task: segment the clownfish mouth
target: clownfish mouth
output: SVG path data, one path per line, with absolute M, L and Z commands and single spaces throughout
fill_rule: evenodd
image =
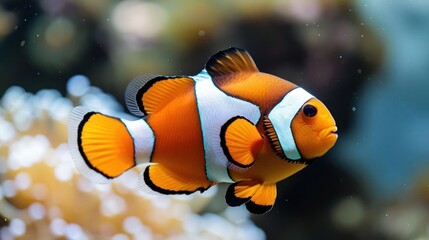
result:
M 333 127 L 329 127 L 321 131 L 319 134 L 320 139 L 322 139 L 322 141 L 331 139 L 335 139 L 336 140 L 338 138 L 337 131 L 338 130 L 336 126 L 331 126 Z

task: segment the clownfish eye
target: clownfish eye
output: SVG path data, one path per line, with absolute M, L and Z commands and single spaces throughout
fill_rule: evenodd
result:
M 317 108 L 314 106 L 310 104 L 305 104 L 307 105 L 304 105 L 303 109 L 302 109 L 305 116 L 310 117 L 310 118 L 315 116 L 317 113 Z

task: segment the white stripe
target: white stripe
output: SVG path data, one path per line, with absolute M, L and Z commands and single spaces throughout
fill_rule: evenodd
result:
M 301 88 L 296 88 L 287 93 L 280 103 L 275 106 L 269 114 L 268 117 L 273 125 L 275 131 L 279 139 L 282 148 L 287 158 L 292 160 L 296 160 L 301 158 L 294 139 L 291 128 L 291 123 L 293 119 L 297 113 L 307 101 L 314 97 L 308 92 Z
M 121 120 L 125 125 L 134 141 L 135 156 L 137 164 L 145 163 L 149 162 L 153 149 L 155 140 L 154 135 L 152 130 L 145 120 L 143 119 L 132 121 L 121 119 Z
M 260 117 L 259 107 L 253 104 L 243 100 L 229 96 L 214 85 L 210 76 L 207 73 L 205 69 L 201 73 L 193 77 L 196 83 L 195 83 L 197 103 L 201 124 L 205 154 L 207 176 L 210 181 L 219 182 L 233 182 L 233 180 L 229 177 L 227 168 L 228 166 L 228 160 L 223 151 L 220 144 L 220 135 L 222 126 L 230 119 L 236 116 L 242 116 L 246 118 L 254 124 L 257 122 Z

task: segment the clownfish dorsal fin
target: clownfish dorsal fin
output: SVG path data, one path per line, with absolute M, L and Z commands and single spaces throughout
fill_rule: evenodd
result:
M 261 148 L 263 139 L 256 127 L 250 121 L 245 118 L 240 116 L 236 116 L 227 121 L 222 127 L 221 132 L 221 144 L 222 148 L 230 163 L 229 167 L 234 167 L 247 168 L 253 165 L 255 159 L 255 155 L 257 155 Z
M 229 206 L 239 206 L 246 203 L 246 207 L 251 213 L 258 214 L 263 214 L 269 211 L 273 207 L 277 195 L 276 186 L 275 184 L 264 184 L 257 182 L 253 180 L 245 180 L 230 185 L 228 188 L 225 196 L 226 202 Z
M 143 75 L 136 78 L 129 84 L 126 90 L 125 97 L 126 104 L 130 112 L 137 116 L 145 116 L 151 114 L 160 110 L 167 105 L 170 101 L 174 99 L 183 88 L 187 88 L 191 89 L 194 83 L 193 79 L 186 76 L 165 76 L 150 74 L 146 75 Z
M 209 74 L 213 77 L 222 76 L 239 73 L 246 72 L 259 72 L 258 68 L 252 58 L 248 52 L 242 49 L 236 48 L 231 48 L 221 51 L 220 51 L 212 56 L 206 64 L 205 68 Z
M 174 175 L 167 169 L 160 164 L 155 163 L 145 167 L 143 172 L 141 175 L 138 183 L 141 189 L 147 191 L 147 186 L 154 191 L 163 194 L 189 194 L 193 193 L 197 191 L 203 192 L 212 186 L 211 185 L 205 186 L 200 185 L 202 184 L 192 182 L 185 178 L 180 178 Z

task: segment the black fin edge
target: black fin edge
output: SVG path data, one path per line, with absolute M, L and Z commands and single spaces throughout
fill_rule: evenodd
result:
M 136 77 L 128 86 L 126 92 L 125 97 L 125 101 L 129 111 L 137 116 L 146 116 L 147 112 L 144 107 L 144 103 L 142 102 L 142 98 L 145 93 L 155 84 L 160 81 L 173 79 L 180 78 L 189 78 L 189 76 L 180 75 L 174 76 L 167 76 L 151 74 L 147 74 L 149 75 L 144 75 Z M 150 79 L 145 79 L 145 77 L 150 77 Z M 133 89 L 139 89 L 136 91 Z M 141 114 L 138 113 L 141 112 Z
M 234 183 L 229 186 L 226 192 L 225 197 L 226 202 L 229 206 L 234 207 L 239 206 L 243 204 L 248 202 L 250 200 L 250 196 L 249 198 L 240 198 L 235 196 L 235 187 L 237 184 L 238 183 Z
M 195 189 L 194 191 L 180 190 L 179 191 L 171 190 L 164 189 L 156 185 L 152 182 L 150 178 L 149 173 L 150 166 L 148 166 L 145 170 L 143 174 L 144 181 L 146 184 L 148 186 L 154 191 L 159 193 L 169 195 L 184 194 L 188 195 L 193 193 L 197 191 L 199 191 L 202 193 L 211 187 L 206 188 L 202 187 Z
M 251 167 L 254 163 L 253 161 L 251 164 L 245 165 L 235 161 L 230 153 L 228 148 L 226 144 L 226 138 L 225 140 L 226 134 L 226 132 L 228 128 L 235 120 L 239 119 L 243 119 L 247 121 L 253 125 L 248 119 L 242 116 L 235 116 L 230 119 L 224 124 L 222 125 L 220 133 L 221 143 L 221 147 L 223 151 L 229 162 L 239 167 L 243 168 L 247 168 Z
M 261 215 L 266 213 L 272 209 L 273 207 L 273 205 L 268 205 L 266 206 L 257 204 L 250 200 L 246 203 L 246 207 L 248 211 L 254 214 Z
M 78 148 L 81 155 L 87 166 L 92 170 L 102 175 L 108 179 L 112 179 L 115 177 L 111 176 L 110 176 L 98 169 L 94 167 L 88 159 L 83 149 L 82 144 L 82 134 L 84 125 L 88 122 L 91 117 L 96 114 L 102 114 L 98 112 L 88 112 L 83 116 L 82 120 L 79 125 L 77 130 L 78 132 L 77 136 L 78 136 L 77 142 L 78 144 Z

